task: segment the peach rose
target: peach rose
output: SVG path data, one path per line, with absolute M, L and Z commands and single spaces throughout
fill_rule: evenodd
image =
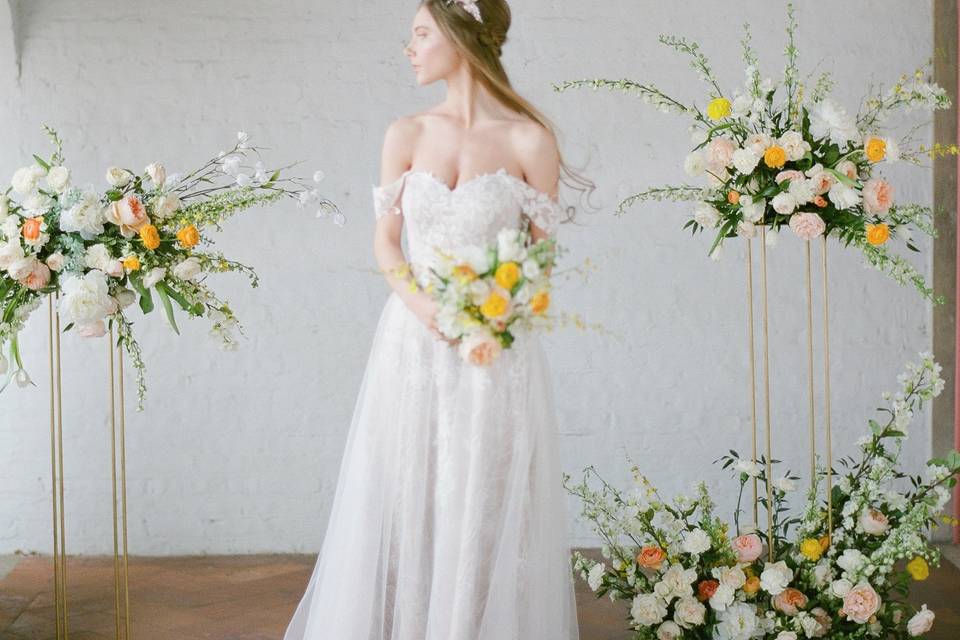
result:
M 794 616 L 809 603 L 807 596 L 797 589 L 788 587 L 778 594 L 773 599 L 773 606 L 787 615 Z
M 470 334 L 463 339 L 460 345 L 460 352 L 462 357 L 472 364 L 482 366 L 491 364 L 499 355 L 502 349 L 502 346 L 497 338 L 488 331 L 484 330 L 479 330 Z
M 710 579 L 699 582 L 697 590 L 697 599 L 701 601 L 701 602 L 709 600 L 714 594 L 719 586 L 719 582 L 717 580 Z
M 145 206 L 135 194 L 129 194 L 108 206 L 105 212 L 105 216 L 108 221 L 119 226 L 123 236 L 127 238 L 133 237 L 138 230 L 150 223 Z
M 863 511 L 859 519 L 860 524 L 866 534 L 877 535 L 881 535 L 886 532 L 889 527 L 889 521 L 886 515 L 879 510 L 870 508 Z
M 785 170 L 778 173 L 775 178 L 775 182 L 779 184 L 785 180 L 796 181 L 800 181 L 806 179 L 803 173 L 797 170 Z
M 34 260 L 34 263 L 29 273 L 19 282 L 31 290 L 39 290 L 49 283 L 51 272 L 48 266 L 39 260 Z
M 878 610 L 880 606 L 880 597 L 869 583 L 859 583 L 846 593 L 843 599 L 843 605 L 842 612 L 850 619 L 860 624 L 865 624 Z
M 809 212 L 798 212 L 790 217 L 789 225 L 792 231 L 801 239 L 808 240 L 818 237 L 825 231 L 825 224 L 821 217 L 815 213 Z
M 820 171 L 811 177 L 811 185 L 813 193 L 817 195 L 821 195 L 827 193 L 836 181 L 835 177 L 826 171 Z
M 658 569 L 666 555 L 663 549 L 656 545 L 644 546 L 637 555 L 636 560 L 638 564 L 642 567 L 650 569 Z
M 868 213 L 876 215 L 886 215 L 893 203 L 894 193 L 894 187 L 882 179 L 878 178 L 872 178 L 865 183 L 862 193 L 863 195 L 864 208 Z
M 825 208 L 828 203 L 826 199 L 821 195 L 815 195 L 813 202 L 818 208 Z
M 732 546 L 739 562 L 747 563 L 752 562 L 758 558 L 762 552 L 762 542 L 758 535 L 754 533 L 740 535 L 732 540 Z
M 733 154 L 737 147 L 731 139 L 723 137 L 719 137 L 713 139 L 706 147 L 706 159 L 709 166 L 716 171 L 721 168 L 731 166 Z
M 837 164 L 835 170 L 840 173 L 845 175 L 852 180 L 856 180 L 858 177 L 858 173 L 856 164 L 849 160 L 844 160 Z

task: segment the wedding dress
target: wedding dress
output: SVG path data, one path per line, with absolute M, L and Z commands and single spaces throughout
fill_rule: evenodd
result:
M 536 333 L 521 331 L 491 366 L 477 366 L 462 360 L 455 347 L 436 337 L 392 291 L 381 312 L 351 421 L 326 534 L 309 583 L 283 637 L 288 640 L 578 640 L 577 621 L 552 390 L 545 356 Z M 375 216 L 402 214 L 412 272 L 421 285 L 437 248 L 454 250 L 461 246 L 493 243 L 500 228 L 521 226 L 525 216 L 553 235 L 563 212 L 559 204 L 504 169 L 474 177 L 452 188 L 428 171 L 410 169 L 389 185 L 373 187 Z

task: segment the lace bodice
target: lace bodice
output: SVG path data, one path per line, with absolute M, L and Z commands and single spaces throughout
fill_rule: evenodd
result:
M 563 216 L 563 207 L 548 195 L 534 188 L 502 167 L 495 172 L 477 175 L 451 189 L 443 180 L 426 170 L 407 170 L 391 184 L 372 187 L 376 219 L 389 214 L 403 215 L 410 261 L 416 273 L 436 259 L 435 247 L 450 251 L 469 245 L 483 245 L 495 242 L 497 233 L 503 227 L 520 228 L 525 217 L 553 236 Z

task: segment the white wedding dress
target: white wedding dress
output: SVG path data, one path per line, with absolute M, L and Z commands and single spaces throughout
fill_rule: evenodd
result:
M 456 348 L 435 337 L 392 291 L 381 313 L 351 421 L 326 535 L 307 587 L 286 630 L 284 640 L 578 640 L 578 632 L 554 404 L 547 361 L 536 333 L 520 331 L 512 346 L 487 368 L 463 362 Z M 409 170 L 391 184 L 373 189 L 376 216 L 403 214 L 409 260 L 420 283 L 437 247 L 447 249 L 494 242 L 499 228 L 522 226 L 524 215 L 549 233 L 555 232 L 562 213 L 561 205 L 504 169 L 474 177 L 452 189 L 442 180 L 425 170 Z

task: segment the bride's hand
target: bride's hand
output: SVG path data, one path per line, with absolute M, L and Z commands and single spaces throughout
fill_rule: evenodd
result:
M 437 325 L 436 318 L 437 312 L 439 308 L 437 301 L 427 294 L 421 292 L 411 303 L 410 307 L 415 316 L 426 326 L 437 339 L 443 340 L 452 345 L 459 343 L 459 339 L 451 339 L 442 334 Z

